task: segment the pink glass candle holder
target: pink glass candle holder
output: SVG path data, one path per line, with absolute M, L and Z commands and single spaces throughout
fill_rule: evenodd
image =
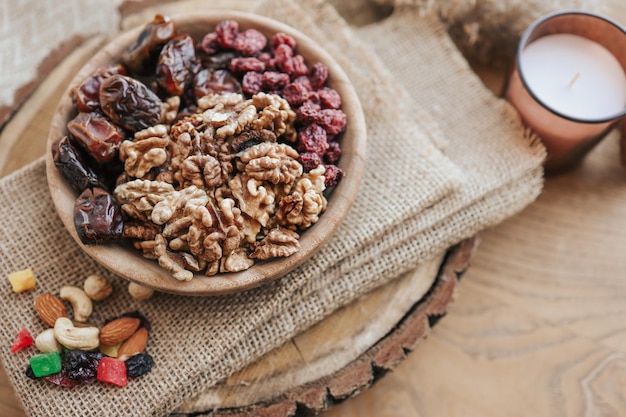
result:
M 626 31 L 618 24 L 604 17 L 581 11 L 562 11 L 545 16 L 532 24 L 522 36 L 516 56 L 516 62 L 507 86 L 506 98 L 519 112 L 525 124 L 541 137 L 548 154 L 545 164 L 546 173 L 560 172 L 577 164 L 621 119 L 626 113 Z

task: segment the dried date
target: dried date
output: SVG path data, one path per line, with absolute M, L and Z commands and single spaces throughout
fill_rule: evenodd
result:
M 121 75 L 114 75 L 104 80 L 100 88 L 100 101 L 103 112 L 115 123 L 123 128 L 133 132 L 153 126 L 159 123 L 161 116 L 162 103 L 158 96 L 149 89 L 146 85 L 135 79 Z
M 124 66 L 120 65 L 105 68 L 97 71 L 77 86 L 72 89 L 70 94 L 75 108 L 80 112 L 90 112 L 100 110 L 99 92 L 102 81 L 112 75 L 118 74 L 127 76 L 128 72 Z
M 152 22 L 147 24 L 134 43 L 129 46 L 122 58 L 125 65 L 134 73 L 142 75 L 153 73 L 159 55 L 162 47 L 176 35 L 176 27 L 174 22 L 168 17 L 161 15 L 156 15 Z
M 120 143 L 124 140 L 126 135 L 122 129 L 112 123 L 100 113 L 96 112 L 80 113 L 66 125 L 68 130 L 77 143 L 91 156 L 99 163 L 105 163 L 111 161 L 117 156 Z
M 199 71 L 200 65 L 195 53 L 195 48 L 193 39 L 188 35 L 180 35 L 171 40 L 165 45 L 160 53 L 156 71 L 157 81 L 162 88 L 171 95 L 182 95 L 186 89 L 192 83 L 194 74 Z
M 196 74 L 194 78 L 193 89 L 193 93 L 196 98 L 200 98 L 212 93 L 242 93 L 242 87 L 238 80 L 227 70 L 220 69 L 215 71 L 207 69 L 203 69 Z
M 123 221 L 120 207 L 111 194 L 100 188 L 88 188 L 76 199 L 74 210 L 74 222 L 77 234 L 83 243 L 88 244 L 97 244 L 102 242 L 115 240 L 121 237 L 123 228 Z
M 55 166 L 68 183 L 76 192 L 80 193 L 88 187 L 104 187 L 99 178 L 91 166 L 86 163 L 85 159 L 78 149 L 73 146 L 66 135 L 52 145 L 52 153 Z

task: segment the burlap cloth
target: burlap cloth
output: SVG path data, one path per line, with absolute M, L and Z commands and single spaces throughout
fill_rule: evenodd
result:
M 330 6 L 318 1 L 267 0 L 256 11 L 291 24 L 327 47 L 347 72 L 357 89 L 368 121 L 368 155 L 367 170 L 357 201 L 334 238 L 311 260 L 287 276 L 263 287 L 236 295 L 207 298 L 193 298 L 160 294 L 142 303 L 128 297 L 123 279 L 113 276 L 81 252 L 55 215 L 45 180 L 42 160 L 0 180 L 0 267 L 3 274 L 31 266 L 39 279 L 33 292 L 15 295 L 7 282 L 0 287 L 1 341 L 0 355 L 8 375 L 27 413 L 32 416 L 69 415 L 163 416 L 193 397 L 358 297 L 416 267 L 423 260 L 521 210 L 536 198 L 542 186 L 543 147 L 525 135 L 513 110 L 486 90 L 459 54 L 435 15 L 419 15 L 413 8 L 400 9 L 383 22 L 352 30 Z M 97 304 L 91 322 L 100 323 L 106 318 L 137 308 L 153 322 L 148 349 L 157 363 L 151 372 L 121 389 L 98 383 L 65 390 L 44 382 L 28 380 L 23 374 L 31 351 L 10 355 L 10 345 L 23 325 L 35 335 L 45 328 L 33 312 L 32 297 L 47 291 L 55 293 L 64 284 L 81 285 L 83 279 L 94 272 L 111 278 L 116 290 L 111 298 Z

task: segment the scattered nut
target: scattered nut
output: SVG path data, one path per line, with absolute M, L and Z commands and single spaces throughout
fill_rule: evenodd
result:
M 53 328 L 49 328 L 40 333 L 35 339 L 35 345 L 40 352 L 45 353 L 53 352 L 57 352 L 61 353 L 62 349 L 61 345 L 56 339 Z
M 62 300 L 50 293 L 44 293 L 34 299 L 34 307 L 39 317 L 47 324 L 51 327 L 55 327 L 56 320 L 60 317 L 68 317 L 66 307 Z
M 120 360 L 125 361 L 132 356 L 136 355 L 143 352 L 145 350 L 148 338 L 148 330 L 145 328 L 140 328 L 127 340 L 123 343 L 119 349 L 117 358 Z
M 105 278 L 99 275 L 90 275 L 85 279 L 84 286 L 84 291 L 89 298 L 95 301 L 100 301 L 106 299 L 112 292 L 113 288 L 110 282 Z
M 74 286 L 63 286 L 60 291 L 60 298 L 68 301 L 72 304 L 74 315 L 74 319 L 79 322 L 86 322 L 92 312 L 92 301 L 82 289 Z
M 115 345 L 124 341 L 133 335 L 139 326 L 141 321 L 137 318 L 123 317 L 114 320 L 102 327 L 100 334 L 100 342 L 105 345 Z
M 99 337 L 100 331 L 97 327 L 75 327 L 71 320 L 65 317 L 60 317 L 56 322 L 54 328 L 54 335 L 58 342 L 64 346 L 70 349 L 92 350 L 97 348 L 100 343 Z
M 130 282 L 128 286 L 128 291 L 130 295 L 134 298 L 138 300 L 144 300 L 149 298 L 153 295 L 154 291 L 153 289 L 145 286 L 143 286 L 134 282 Z

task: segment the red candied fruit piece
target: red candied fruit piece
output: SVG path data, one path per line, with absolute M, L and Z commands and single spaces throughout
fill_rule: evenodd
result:
M 304 84 L 292 82 L 285 85 L 282 91 L 282 96 L 292 107 L 296 107 L 301 105 L 307 98 L 309 92 Z
M 215 29 L 216 37 L 218 44 L 225 48 L 232 49 L 234 48 L 234 43 L 239 33 L 239 29 L 238 22 L 233 20 L 226 20 L 219 22 Z
M 292 76 L 294 77 L 305 76 L 309 74 L 309 69 L 305 62 L 304 57 L 301 55 L 297 55 L 293 57 L 292 61 L 293 67 L 293 71 Z
M 264 49 L 267 43 L 267 39 L 262 33 L 257 30 L 253 29 L 248 29 L 243 32 L 240 32 L 236 37 L 233 43 L 234 49 L 240 53 L 245 56 L 252 56 Z
M 322 108 L 331 109 L 339 109 L 342 103 L 341 98 L 338 92 L 330 87 L 324 87 L 316 92 L 319 98 L 319 102 Z
M 321 89 L 324 85 L 328 77 L 328 69 L 326 65 L 318 62 L 311 67 L 310 72 L 310 79 L 313 90 L 317 90 Z
M 279 33 L 274 34 L 271 40 L 271 46 L 273 50 L 277 48 L 280 45 L 286 45 L 290 47 L 291 49 L 295 49 L 296 47 L 296 40 L 292 37 L 291 36 L 281 32 Z
M 285 85 L 289 83 L 289 77 L 287 74 L 274 71 L 267 71 L 262 74 L 262 81 L 263 87 L 266 91 L 271 90 L 278 90 L 282 89 Z
M 252 71 L 257 72 L 261 72 L 265 70 L 265 64 L 260 60 L 256 58 L 252 57 L 241 57 L 232 59 L 229 66 L 230 71 L 234 73 L 243 73 Z
M 262 74 L 255 72 L 247 72 L 244 76 L 242 80 L 242 90 L 247 96 L 252 96 L 262 91 Z
M 197 46 L 198 50 L 208 55 L 212 55 L 216 53 L 221 49 L 219 43 L 217 39 L 217 34 L 214 32 L 210 32 L 204 36 L 201 42 Z
M 311 124 L 299 132 L 298 143 L 298 151 L 302 153 L 314 153 L 322 158 L 329 146 L 326 132 L 322 127 L 316 124 Z
M 19 351 L 32 345 L 33 345 L 34 341 L 28 330 L 24 327 L 22 327 L 15 340 L 13 344 L 11 349 L 11 353 L 14 354 Z
M 321 126 L 328 134 L 333 135 L 340 133 L 345 130 L 346 125 L 347 121 L 345 113 L 341 110 L 337 109 L 323 109 L 318 112 L 315 118 L 315 122 Z
M 288 74 L 294 73 L 293 54 L 293 49 L 286 44 L 282 44 L 275 47 L 274 54 L 275 64 L 277 68 Z
M 125 362 L 115 358 L 109 357 L 103 357 L 98 364 L 96 379 L 99 381 L 123 387 L 127 385 L 127 375 Z
M 342 151 L 339 143 L 335 141 L 331 141 L 328 148 L 324 154 L 324 160 L 326 163 L 336 165 L 339 161 L 341 157 Z
M 325 177 L 325 184 L 326 188 L 331 188 L 336 186 L 339 182 L 343 176 L 343 171 L 338 167 L 334 165 L 330 164 L 325 166 L 326 171 L 324 175 Z
M 303 124 L 307 125 L 315 122 L 318 116 L 318 112 L 322 109 L 319 105 L 310 100 L 306 100 L 300 107 L 295 110 L 297 116 L 297 120 Z
M 301 153 L 298 158 L 299 162 L 302 164 L 304 173 L 309 172 L 314 169 L 318 167 L 322 162 L 320 156 L 315 153 L 308 152 L 306 153 Z

